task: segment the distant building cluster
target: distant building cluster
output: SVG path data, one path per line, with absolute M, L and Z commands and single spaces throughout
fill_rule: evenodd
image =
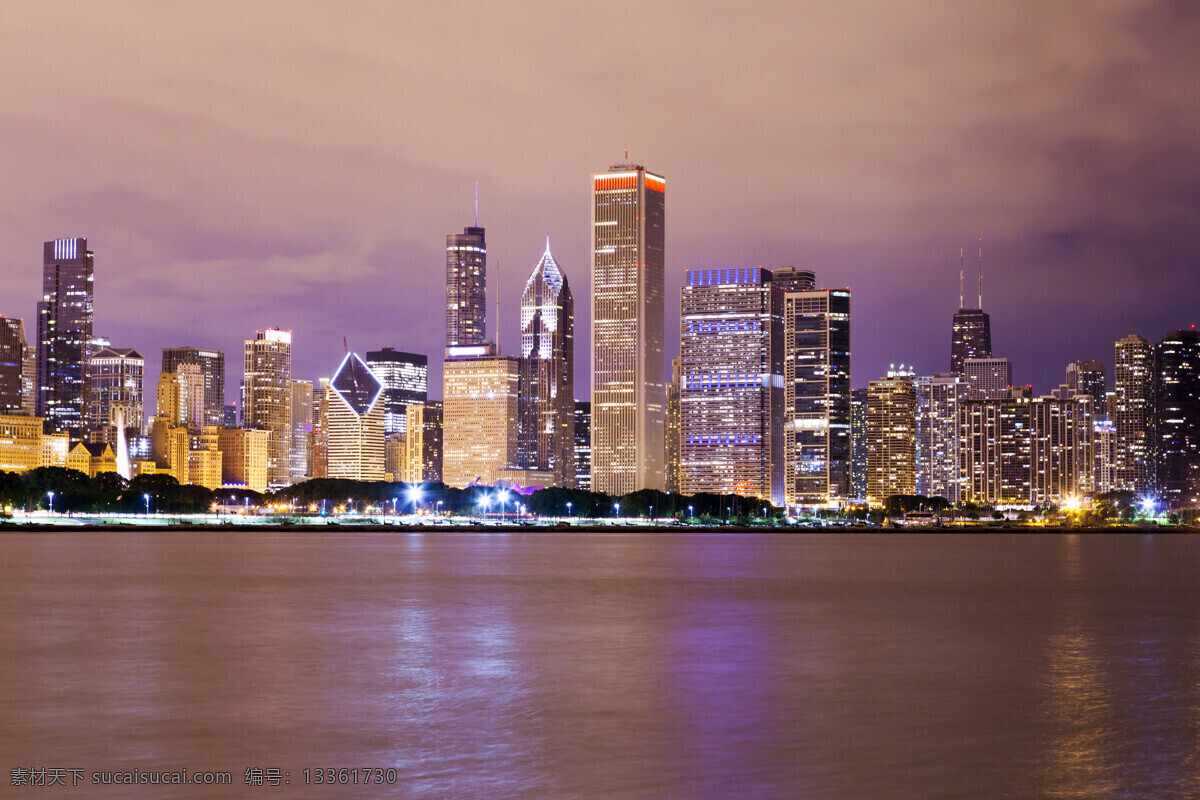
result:
M 639 165 L 620 164 L 592 177 L 592 293 L 591 398 L 575 400 L 574 298 L 565 272 L 547 245 L 527 278 L 519 309 L 520 351 L 503 355 L 497 334 L 487 337 L 487 232 L 477 222 L 445 240 L 446 307 L 442 402 L 428 398 L 428 356 L 388 348 L 346 355 L 331 377 L 308 381 L 292 376 L 292 332 L 267 327 L 244 341 L 240 405 L 226 402 L 225 352 L 197 347 L 165 347 L 151 407 L 144 405 L 144 354 L 93 335 L 94 254 L 82 237 L 44 243 L 43 292 L 32 346 L 23 319 L 0 317 L 0 469 L 20 471 L 48 465 L 131 476 L 158 473 L 210 488 L 274 489 L 311 478 L 575 488 L 619 495 L 642 489 L 751 496 L 792 508 L 836 508 L 864 502 L 880 506 L 892 495 L 941 496 L 951 502 L 1017 507 L 1061 504 L 1100 493 L 1126 489 L 1172 508 L 1200 506 L 1200 335 L 1193 328 L 1169 332 L 1156 344 L 1134 334 L 1116 342 L 1112 387 L 1102 363 L 1084 359 L 1067 365 L 1064 384 L 1044 396 L 1013 384 L 1012 363 L 992 352 L 991 319 L 982 307 L 982 268 L 977 306 L 961 306 L 952 316 L 949 372 L 921 376 L 901 364 L 856 391 L 851 388 L 851 289 L 819 287 L 814 272 L 789 266 L 689 269 L 680 295 L 679 357 L 667 368 L 665 357 L 665 179 Z

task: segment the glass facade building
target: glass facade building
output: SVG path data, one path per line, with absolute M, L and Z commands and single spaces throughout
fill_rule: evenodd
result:
M 373 373 L 383 384 L 383 399 L 386 434 L 405 434 L 407 430 L 406 410 L 409 405 L 424 405 L 428 400 L 428 359 L 426 355 L 398 351 L 385 346 L 382 350 L 366 352 L 366 363 Z
M 162 359 L 162 372 L 180 373 L 182 365 L 196 365 L 203 380 L 203 426 L 237 427 L 226 425 L 225 410 L 225 355 L 223 351 L 196 347 L 163 348 Z
M 1155 384 L 1155 441 L 1157 474 L 1156 487 L 1163 501 L 1171 508 L 1195 508 L 1200 505 L 1200 333 L 1192 328 L 1169 332 L 1156 347 Z
M 590 429 L 591 403 L 587 401 L 575 401 L 574 406 L 574 420 L 575 442 L 574 451 L 576 478 L 576 488 L 586 491 L 591 491 L 591 434 Z
M 952 374 L 965 375 L 965 363 L 967 359 L 990 358 L 992 351 L 989 315 L 981 309 L 960 308 L 953 316 L 952 331 L 951 363 L 950 370 Z
M 486 254 L 485 229 L 481 227 L 467 227 L 462 234 L 450 234 L 446 236 L 446 347 L 481 345 L 485 340 L 486 294 Z
M 24 412 L 25 405 L 24 371 L 28 346 L 23 319 L 0 317 L 0 414 L 19 414 Z
M 38 304 L 37 415 L 43 418 L 46 433 L 67 432 L 72 439 L 82 439 L 86 428 L 85 411 L 85 365 L 93 350 L 93 299 L 94 253 L 87 249 L 87 238 L 72 238 L 44 242 L 42 296 Z

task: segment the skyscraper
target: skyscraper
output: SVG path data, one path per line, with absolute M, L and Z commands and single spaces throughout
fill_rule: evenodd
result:
M 1097 418 L 1107 418 L 1107 411 L 1105 407 L 1106 391 L 1106 370 L 1104 365 L 1099 362 L 1092 360 L 1085 361 L 1081 360 L 1066 364 L 1066 386 L 1078 394 L 1086 394 L 1092 397 L 1093 403 L 1093 411 Z
M 574 418 L 574 305 L 568 282 L 552 255 L 547 237 L 546 249 L 527 281 L 522 295 L 521 308 L 522 356 L 521 367 L 519 464 L 523 469 L 550 472 L 555 486 L 574 488 L 576 484 L 573 450 Z
M 385 473 L 383 384 L 357 354 L 348 353 L 327 387 L 328 464 L 327 477 L 364 481 L 383 481 Z
M 899 372 L 889 372 L 888 377 L 870 382 L 868 386 L 868 456 L 867 500 L 873 505 L 882 505 L 891 494 L 911 495 L 916 493 L 916 398 L 912 375 Z
M 293 380 L 291 395 L 291 439 L 289 447 L 289 476 L 292 483 L 300 482 L 312 477 L 311 469 L 310 445 L 313 429 L 313 406 L 314 396 L 313 381 Z
M 1031 399 L 1024 389 L 1012 390 L 1007 399 L 969 400 L 961 405 L 959 411 L 960 432 L 959 469 L 960 502 L 1022 504 L 1030 503 L 1032 430 L 1031 421 Z
M 37 415 L 43 418 L 46 432 L 67 431 L 72 438 L 83 438 L 85 426 L 84 365 L 92 353 L 94 253 L 87 249 L 87 239 L 82 237 L 44 242 L 42 298 L 38 304 Z
M 851 293 L 849 289 L 789 292 L 784 295 L 784 323 L 785 359 L 783 380 L 785 389 L 785 502 L 789 505 L 816 506 L 837 506 L 850 496 L 851 460 Z
M 917 406 L 917 494 L 943 497 L 956 504 L 959 498 L 959 409 L 969 398 L 969 385 L 965 378 L 949 373 L 919 377 L 914 380 Z
M 591 452 L 590 411 L 591 405 L 589 401 L 576 401 L 574 405 L 575 456 L 576 482 L 576 488 L 586 491 L 591 491 Z
M 1194 508 L 1200 505 L 1200 333 L 1192 328 L 1169 332 L 1156 347 L 1155 388 L 1157 489 L 1169 508 Z
M 1030 496 L 1028 502 L 1034 505 L 1062 504 L 1073 498 L 1092 493 L 1094 489 L 1094 444 L 1093 398 L 1087 394 L 1079 394 L 1067 397 L 1047 396 L 1033 399 L 1030 403 Z
M 1006 358 L 981 357 L 977 358 L 971 357 L 963 361 L 961 374 L 969 381 L 971 399 L 982 400 L 1007 398 L 1012 384 L 1012 363 Z
M 380 350 L 366 352 L 366 364 L 382 383 L 386 434 L 407 433 L 406 408 L 410 405 L 422 405 L 428 401 L 428 359 L 426 355 L 397 351 L 390 347 L 385 347 Z
M 25 358 L 28 347 L 23 320 L 16 318 L 0 317 L 0 414 L 18 414 L 24 411 L 24 372 Z
M 617 495 L 647 488 L 662 490 L 664 485 L 665 356 L 664 351 L 665 281 L 664 267 L 665 179 L 637 165 L 615 165 L 606 173 L 593 175 L 592 234 L 592 490 Z
M 271 486 L 287 486 L 290 480 L 291 399 L 292 389 L 291 364 L 291 332 L 272 328 L 256 332 L 256 338 L 244 342 L 243 427 L 263 429 L 269 432 L 267 451 L 267 480 Z
M 405 435 L 406 461 L 412 471 L 417 474 L 411 480 L 429 482 L 441 482 L 443 465 L 442 422 L 442 401 L 434 401 L 419 405 L 408 406 L 407 413 L 408 430 Z
M 225 418 L 225 360 L 223 351 L 189 346 L 183 347 L 164 348 L 162 355 L 162 372 L 180 372 L 181 365 L 189 364 L 197 367 L 202 380 L 203 390 L 202 426 L 227 426 Z
M 1154 346 L 1140 336 L 1134 334 L 1117 341 L 1115 347 L 1115 375 L 1116 405 L 1113 419 L 1117 432 L 1116 473 L 1116 488 L 1141 493 L 1151 491 L 1154 474 L 1153 450 L 1154 388 Z
M 518 452 L 520 358 L 495 355 L 495 346 L 488 344 L 479 348 L 485 351 L 482 355 L 450 356 L 444 361 L 443 382 L 443 483 L 453 487 L 465 487 L 478 481 L 491 486 L 507 468 L 516 467 Z
M 472 226 L 464 228 L 464 234 L 450 234 L 446 236 L 446 347 L 481 345 L 485 340 L 486 293 L 486 255 L 485 228 Z
M 969 359 L 989 358 L 992 352 L 989 315 L 981 309 L 960 308 L 953 316 L 951 367 L 951 374 L 965 375 L 965 362 Z
M 857 499 L 865 499 L 867 494 L 868 450 L 868 388 L 852 389 L 851 396 L 852 463 L 851 470 L 851 489 L 850 496 Z
M 682 451 L 681 430 L 681 359 L 676 358 L 671 361 L 671 381 L 667 384 L 666 397 L 665 440 L 665 490 L 669 493 L 679 493 L 681 485 L 681 455 Z
M 144 421 L 144 389 L 143 385 L 145 360 L 140 352 L 132 348 L 104 348 L 91 357 L 86 367 L 87 381 L 86 421 L 92 441 L 116 445 L 118 438 L 116 424 L 119 410 L 124 426 L 140 434 Z
M 771 272 L 761 268 L 688 270 L 681 295 L 680 446 L 680 491 L 685 494 L 705 492 L 717 494 L 733 493 L 783 504 L 783 359 L 783 290 L 771 282 Z

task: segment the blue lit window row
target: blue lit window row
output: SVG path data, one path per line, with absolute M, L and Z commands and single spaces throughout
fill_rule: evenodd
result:
M 691 436 L 687 437 L 687 444 L 757 444 L 762 442 L 761 434 L 751 436 Z
M 687 323 L 687 333 L 720 333 L 734 331 L 762 331 L 762 325 L 761 320 L 739 320 L 741 321 Z
M 691 389 L 760 388 L 759 374 L 739 373 L 718 373 L 716 374 L 688 375 L 685 379 L 685 387 Z

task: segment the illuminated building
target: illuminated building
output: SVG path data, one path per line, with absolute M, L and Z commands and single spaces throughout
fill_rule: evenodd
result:
M 68 464 L 68 456 L 70 448 L 70 437 L 67 431 L 56 432 L 43 434 L 41 438 L 41 466 L 48 467 L 59 467 L 66 468 Z
M 817 506 L 838 506 L 850 496 L 851 460 L 851 293 L 849 289 L 786 292 L 784 296 L 784 359 L 785 414 L 784 427 L 785 466 L 785 501 L 788 505 Z
M 485 339 L 486 291 L 486 254 L 485 229 L 481 227 L 466 227 L 463 234 L 450 234 L 446 236 L 446 347 L 482 345 Z
M 72 238 L 44 242 L 42 297 L 38 304 L 37 415 L 43 418 L 46 432 L 67 431 L 74 439 L 82 439 L 85 432 L 84 400 L 84 364 L 93 352 L 93 290 L 94 252 L 87 250 L 87 238 Z
M 270 433 L 264 429 L 224 428 L 218 431 L 218 441 L 222 465 L 222 486 L 244 488 L 258 491 L 265 491 L 268 485 L 268 465 L 270 442 Z
M 681 360 L 676 358 L 671 361 L 672 376 L 666 391 L 665 450 L 665 484 L 667 493 L 679 493 L 681 484 L 681 409 L 680 390 Z
M 518 452 L 520 358 L 498 356 L 492 343 L 475 347 L 448 349 L 443 372 L 443 483 L 453 487 L 465 487 L 473 483 L 493 484 L 502 471 L 516 465 Z
M 413 480 L 412 475 L 416 470 L 409 465 L 405 434 L 394 433 L 385 435 L 384 440 L 385 480 L 392 482 L 409 482 Z
M 1027 501 L 1034 505 L 1063 505 L 1069 498 L 1090 495 L 1094 490 L 1094 426 L 1092 397 L 1087 394 L 1077 394 L 1066 397 L 1049 396 L 1033 399 L 1030 403 L 1030 494 Z
M 522 295 L 521 312 L 522 349 L 519 411 L 520 415 L 518 463 L 522 469 L 550 473 L 553 486 L 575 488 L 575 476 L 573 446 L 574 420 L 574 305 L 568 282 L 552 255 L 547 237 L 546 249 L 527 281 Z
M 680 415 L 680 491 L 684 494 L 708 493 L 753 496 L 781 505 L 783 501 L 783 358 L 783 290 L 772 284 L 770 271 L 761 268 L 688 270 L 681 296 Z
M 162 354 L 162 372 L 179 373 L 182 365 L 194 365 L 201 377 L 202 390 L 201 419 L 191 426 L 196 429 L 207 426 L 237 427 L 236 418 L 232 424 L 226 419 L 225 408 L 225 360 L 223 351 L 188 346 L 188 347 L 164 348 Z
M 576 488 L 585 491 L 591 491 L 591 448 L 590 415 L 591 403 L 587 401 L 576 401 L 574 405 L 574 437 L 575 447 L 574 452 L 576 476 Z
M 5 415 L 24 412 L 25 407 L 24 373 L 28 348 L 23 320 L 15 318 L 0 317 L 0 415 Z
M 1142 494 L 1151 492 L 1154 475 L 1152 426 L 1154 418 L 1154 346 L 1136 333 L 1117 341 L 1115 347 L 1115 379 L 1116 401 L 1113 419 L 1118 437 L 1116 457 L 1116 488 Z
M 289 478 L 292 483 L 301 482 L 311 477 L 309 448 L 313 430 L 313 381 L 293 380 L 291 384 L 291 441 L 289 447 Z
M 37 417 L 20 414 L 0 414 L 0 471 L 11 472 L 23 472 L 40 467 L 42 463 L 43 420 Z
M 144 415 L 143 397 L 144 357 L 136 349 L 106 347 L 93 355 L 85 367 L 86 379 L 86 396 L 85 413 L 90 440 L 115 444 L 117 440 L 116 424 L 119 411 L 128 434 L 136 435 L 141 432 Z
M 981 309 L 960 308 L 953 317 L 951 364 L 951 373 L 965 376 L 966 360 L 971 359 L 985 359 L 991 356 L 990 316 Z
M 987 358 L 968 358 L 963 361 L 962 370 L 970 385 L 971 399 L 982 400 L 1007 398 L 1012 384 L 1012 371 L 1011 362 L 1006 358 Z
M 970 389 L 967 379 L 952 373 L 942 373 L 914 378 L 917 405 L 916 422 L 917 427 L 916 448 L 916 490 L 919 495 L 945 498 L 954 504 L 959 501 L 959 410 L 962 404 L 969 399 Z
M 1169 332 L 1156 347 L 1155 386 L 1156 488 L 1165 504 L 1171 508 L 1194 508 L 1200 505 L 1200 334 L 1194 328 Z
M 382 384 L 386 434 L 407 432 L 406 419 L 406 407 L 410 405 L 422 405 L 428 401 L 428 360 L 426 355 L 401 352 L 385 346 L 380 350 L 367 352 L 365 361 L 371 371 Z
M 1115 427 L 1111 419 L 1096 419 L 1093 425 L 1094 475 L 1094 493 L 1101 494 L 1114 491 L 1116 484 L 1116 470 L 1117 444 L 1118 440 Z
M 203 486 L 211 490 L 219 489 L 223 482 L 223 456 L 220 450 L 220 433 L 222 429 L 218 426 L 202 426 L 199 432 L 190 434 L 190 445 L 188 455 L 188 483 Z
M 637 165 L 615 165 L 606 173 L 593 175 L 592 234 L 592 490 L 617 496 L 642 489 L 664 490 L 665 435 L 664 338 L 665 297 L 664 268 L 665 179 Z
M 411 424 L 405 438 L 406 455 L 405 461 L 411 477 L 404 479 L 408 482 L 442 482 L 443 451 L 442 438 L 442 402 L 436 401 L 420 405 L 408 406 L 407 415 Z
M 972 502 L 978 504 L 1005 504 L 1028 505 L 1030 496 L 1031 466 L 1031 410 L 1029 393 L 1023 389 L 1012 390 L 1008 399 L 984 400 L 968 400 L 960 406 L 959 415 L 960 428 L 959 467 L 960 502 Z
M 326 391 L 327 449 L 327 477 L 365 481 L 383 481 L 385 476 L 383 384 L 357 354 L 348 353 L 332 378 Z
M 291 403 L 291 332 L 271 328 L 265 331 L 258 331 L 255 339 L 245 341 L 242 414 L 244 427 L 264 429 L 269 432 L 267 460 L 268 482 L 271 487 L 288 485 L 290 479 Z
M 328 468 L 327 405 L 328 387 L 330 378 L 318 378 L 314 388 L 312 425 L 313 429 L 310 437 L 310 461 L 309 474 L 314 478 L 326 478 Z
M 852 436 L 851 497 L 858 499 L 865 499 L 867 495 L 868 451 L 867 427 L 868 393 L 867 388 L 858 388 L 851 391 L 851 426 Z
M 815 273 L 810 270 L 798 269 L 791 266 L 784 266 L 772 270 L 772 282 L 781 288 L 785 293 L 792 292 L 807 292 L 816 290 L 816 284 Z
M 222 420 L 219 426 L 227 428 L 234 428 L 239 427 L 238 420 L 237 408 L 236 404 L 227 404 L 223 406 Z
M 1079 360 L 1067 364 L 1066 371 L 1066 386 L 1078 394 L 1087 394 L 1093 399 L 1093 412 L 1097 418 L 1107 418 L 1106 397 L 1106 367 L 1099 362 L 1092 360 L 1085 361 Z
M 872 505 L 883 505 L 890 495 L 916 495 L 916 394 L 911 373 L 903 373 L 903 365 L 900 371 L 889 371 L 887 378 L 871 381 L 868 385 L 867 427 L 868 453 L 867 501 Z

